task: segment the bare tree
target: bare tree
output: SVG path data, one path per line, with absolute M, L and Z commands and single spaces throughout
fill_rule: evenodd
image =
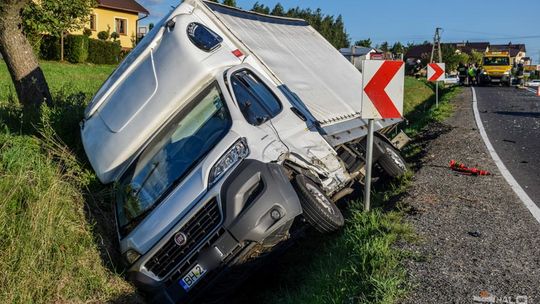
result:
M 21 15 L 24 7 L 29 4 L 30 0 L 0 0 L 0 51 L 6 63 L 17 93 L 20 102 L 25 106 L 34 105 L 38 105 L 44 102 L 50 105 L 52 100 L 48 85 L 31 45 L 23 32 L 22 19 Z

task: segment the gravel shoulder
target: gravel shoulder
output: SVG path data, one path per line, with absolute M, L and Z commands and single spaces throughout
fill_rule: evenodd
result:
M 486 149 L 475 124 L 472 107 L 471 89 L 465 89 L 453 102 L 455 113 L 443 124 L 434 125 L 432 131 L 427 131 L 424 135 L 425 146 L 409 193 L 402 199 L 402 203 L 411 209 L 405 219 L 415 228 L 419 239 L 414 242 L 400 245 L 413 253 L 414 257 L 405 263 L 413 289 L 402 303 L 474 303 L 473 298 L 483 291 L 500 298 L 502 304 L 503 297 L 515 301 L 516 296 L 528 296 L 528 304 L 540 302 L 540 227 L 500 174 Z M 452 159 L 488 170 L 494 175 L 478 177 L 462 175 L 449 170 L 448 163 Z M 434 136 L 433 131 L 439 136 L 428 142 Z

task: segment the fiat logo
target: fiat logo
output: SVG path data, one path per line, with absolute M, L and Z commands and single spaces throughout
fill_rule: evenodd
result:
M 176 244 L 176 245 L 180 246 L 184 246 L 187 242 L 187 237 L 183 232 L 179 232 L 174 235 L 174 240 Z

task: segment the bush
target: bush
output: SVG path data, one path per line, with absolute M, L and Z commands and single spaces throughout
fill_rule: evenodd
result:
M 111 33 L 110 37 L 115 41 L 120 38 L 120 35 L 116 32 L 112 32 L 114 33 Z
M 105 41 L 109 39 L 109 32 L 105 31 L 100 31 L 97 35 L 99 40 Z
M 60 41 L 58 37 L 50 36 L 51 35 L 47 35 L 42 38 L 40 49 L 40 58 L 46 60 L 56 60 L 54 61 L 60 60 Z
M 88 57 L 89 46 L 88 37 L 84 35 L 68 35 L 65 40 L 65 57 L 69 62 L 74 63 L 85 63 Z
M 89 39 L 89 47 L 88 51 L 89 55 L 87 61 L 91 63 L 98 64 L 117 64 L 120 60 L 120 55 L 122 50 L 120 44 L 115 42 L 111 42 L 94 39 Z
M 88 28 L 84 28 L 83 33 L 84 36 L 90 37 L 92 34 L 92 30 Z

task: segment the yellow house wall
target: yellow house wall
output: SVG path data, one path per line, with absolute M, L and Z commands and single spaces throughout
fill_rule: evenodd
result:
M 136 37 L 136 22 L 138 18 L 138 14 L 134 13 L 130 13 L 103 8 L 94 8 L 92 13 L 96 15 L 96 29 L 92 31 L 91 38 L 98 39 L 97 34 L 101 31 L 106 31 L 110 28 L 110 33 L 114 32 L 116 31 L 115 26 L 116 28 L 115 18 L 120 18 L 127 19 L 127 34 L 125 35 L 120 34 L 120 38 L 119 39 L 122 47 L 131 49 L 133 46 L 132 38 Z M 73 34 L 81 34 L 83 30 L 75 32 Z M 90 28 L 89 22 L 85 27 Z

